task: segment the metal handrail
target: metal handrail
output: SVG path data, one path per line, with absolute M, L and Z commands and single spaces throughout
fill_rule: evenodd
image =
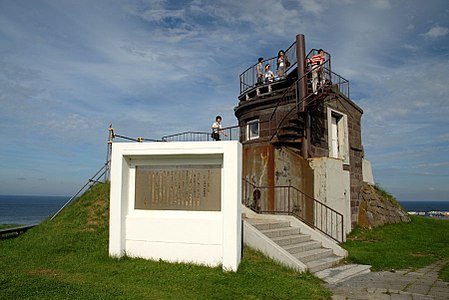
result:
M 187 141 L 208 141 L 212 140 L 210 133 L 206 132 L 198 131 L 187 131 L 185 132 L 177 133 L 169 135 L 164 136 L 160 139 L 164 142 L 168 142 Z
M 297 103 L 286 113 L 282 116 L 280 121 L 278 123 L 277 118 L 277 111 L 278 107 L 287 103 L 284 99 L 290 90 L 292 88 L 293 88 L 295 93 L 297 93 L 297 84 L 298 80 L 297 80 L 288 88 L 287 88 L 285 92 L 279 101 L 278 101 L 276 106 L 271 115 L 269 120 L 270 124 L 270 129 L 273 129 L 273 123 L 276 128 L 270 138 L 270 142 L 275 137 L 281 127 L 281 126 L 287 117 L 288 116 L 294 111 L 298 111 L 299 104 Z M 297 98 L 295 94 L 295 96 L 295 103 L 297 100 L 296 101 Z
M 164 142 L 192 141 L 212 141 L 211 132 L 197 131 L 188 131 L 184 132 L 168 135 L 164 136 L 160 139 Z M 220 130 L 220 134 L 221 140 L 238 140 L 240 137 L 240 131 L 236 131 L 241 127 L 237 125 L 232 125 L 234 126 L 224 127 Z
M 240 74 L 239 79 L 240 77 L 240 95 L 251 89 L 255 87 L 257 83 L 257 63 L 255 63 Z M 292 64 L 287 68 L 286 73 L 287 75 L 297 64 L 296 42 L 295 42 L 286 49 L 285 53 L 287 60 Z M 277 64 L 277 56 L 267 59 L 263 60 L 263 66 L 270 64 L 274 73 L 276 73 L 274 69 Z
M 293 90 L 296 96 L 298 93 L 298 83 L 305 78 L 309 78 L 312 72 L 311 68 L 300 78 L 294 82 L 286 89 L 281 97 L 278 101 L 270 117 L 270 124 L 274 123 L 277 124 L 277 128 L 274 131 L 270 139 L 271 140 L 275 137 L 280 128 L 282 127 L 283 123 L 292 112 L 296 111 L 297 114 L 301 105 L 304 102 L 309 98 L 311 94 L 307 92 L 303 98 L 298 100 L 298 97 L 295 97 L 296 101 L 296 104 L 293 108 L 283 115 L 280 122 L 277 122 L 277 120 L 272 121 L 277 115 L 277 111 L 279 107 L 289 102 L 285 100 L 286 96 Z M 323 68 L 325 76 L 325 81 L 331 86 L 337 86 L 339 92 L 340 92 L 349 99 L 349 81 L 339 75 L 335 73 L 330 70 L 330 54 L 325 52 L 328 58 L 324 61 Z M 312 49 L 306 57 L 306 60 L 319 50 Z
M 97 183 L 105 183 L 100 180 L 107 171 L 109 170 L 110 166 L 110 161 L 107 161 L 85 184 L 79 189 L 77 193 L 70 198 L 50 219 L 50 221 L 54 219 L 55 217 L 59 215 L 60 212 L 77 198 L 77 196 L 81 194 L 81 192 L 85 191 L 85 190 L 87 186 L 87 191 L 88 190 L 94 185 Z
M 332 85 L 337 86 L 340 92 L 349 99 L 350 98 L 349 91 L 349 82 L 348 80 L 332 71 L 331 66 L 331 54 L 325 51 L 325 61 L 322 66 L 323 66 L 326 81 L 331 83 Z M 309 52 L 306 56 L 306 62 L 314 55 L 318 53 L 318 49 L 313 49 L 309 51 Z M 311 70 L 310 70 L 306 73 L 309 77 L 309 74 L 311 74 Z
M 32 225 L 27 225 L 16 227 L 9 228 L 3 229 L 0 230 L 0 239 L 12 237 L 15 237 L 40 224 L 30 224 Z M 11 235 L 14 234 L 16 235 Z
M 291 215 L 297 218 L 309 226 L 321 232 L 327 236 L 338 242 L 344 242 L 344 219 L 342 214 L 318 200 L 306 194 L 297 188 L 291 185 L 265 186 L 258 186 L 243 178 L 243 194 L 242 201 L 245 206 L 258 213 L 281 214 Z M 264 194 L 274 198 L 275 205 L 274 209 L 269 209 L 266 202 L 261 204 L 261 198 Z M 313 222 L 307 217 L 307 202 L 313 203 Z M 248 190 L 248 186 L 252 189 L 251 194 Z M 275 191 L 280 189 L 280 193 Z M 262 190 L 268 190 L 265 192 Z

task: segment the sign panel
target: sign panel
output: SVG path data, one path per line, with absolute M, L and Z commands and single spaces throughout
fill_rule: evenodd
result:
M 136 166 L 135 194 L 135 209 L 152 210 L 182 210 L 205 211 L 221 211 L 221 165 L 173 165 L 159 166 Z

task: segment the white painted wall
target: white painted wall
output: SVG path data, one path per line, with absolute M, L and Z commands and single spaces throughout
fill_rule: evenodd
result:
M 345 234 L 351 232 L 351 219 L 350 196 L 350 172 L 343 170 L 343 159 L 328 158 L 322 157 L 324 158 L 313 158 L 309 160 L 309 164 L 314 171 L 314 198 L 321 201 L 328 206 L 342 214 L 344 219 L 344 224 L 343 228 Z M 315 212 L 316 218 L 322 217 L 319 212 Z
M 221 142 L 184 142 L 162 143 L 114 143 L 112 147 L 111 172 L 110 227 L 109 252 L 110 256 L 119 257 L 125 255 L 157 260 L 161 259 L 173 262 L 188 262 L 211 266 L 217 266 L 222 264 L 224 270 L 237 271 L 241 258 L 241 214 L 240 210 L 241 196 L 241 159 L 242 155 L 241 144 L 236 141 L 223 141 Z M 142 210 L 134 209 L 135 181 L 135 167 L 141 165 L 170 165 L 179 165 L 218 164 L 222 165 L 221 184 L 221 211 Z
M 367 159 L 362 159 L 362 171 L 363 181 L 372 185 L 375 185 L 372 169 L 370 161 L 366 160 Z

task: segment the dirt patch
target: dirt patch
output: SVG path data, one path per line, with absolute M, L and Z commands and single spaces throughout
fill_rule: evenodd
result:
M 370 238 L 359 236 L 351 236 L 353 237 L 348 237 L 347 240 L 350 241 L 360 241 L 372 243 L 377 242 L 381 239 L 375 238 Z

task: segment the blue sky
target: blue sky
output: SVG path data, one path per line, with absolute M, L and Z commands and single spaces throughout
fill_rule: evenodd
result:
M 59 195 L 72 195 L 104 164 L 106 157 L 108 126 L 111 121 L 118 134 L 153 138 L 188 130 L 208 131 L 215 115 L 222 114 L 225 127 L 237 124 L 233 112 L 239 92 L 239 74 L 255 62 L 259 56 L 270 58 L 293 43 L 297 34 L 305 34 L 307 52 L 312 48 L 322 48 L 332 54 L 332 70 L 351 81 L 351 99 L 364 109 L 362 128 L 366 158 L 371 161 L 376 182 L 401 200 L 449 200 L 449 2 L 445 0 L 344 0 L 228 1 L 100 0 L 0 0 L 0 194 Z

